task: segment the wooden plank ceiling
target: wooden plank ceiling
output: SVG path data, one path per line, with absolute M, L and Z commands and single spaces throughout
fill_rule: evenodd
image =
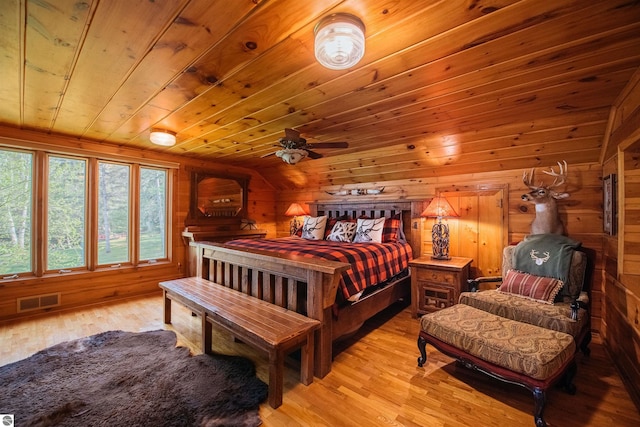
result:
M 569 164 L 599 162 L 611 106 L 640 64 L 640 2 L 630 0 L 550 1 L 528 0 L 314 0 L 3 0 L 0 9 L 0 124 L 200 158 L 257 169 L 280 189 L 428 177 L 549 165 L 564 158 Z M 313 56 L 313 27 L 325 15 L 343 11 L 360 17 L 366 26 L 366 53 L 360 64 L 344 72 L 324 69 Z M 275 156 L 261 158 L 274 151 L 285 126 L 299 130 L 308 141 L 347 141 L 350 148 L 319 150 L 325 158 L 287 165 Z M 151 127 L 163 127 L 177 132 L 178 144 L 171 148 L 153 147 L 148 138 Z

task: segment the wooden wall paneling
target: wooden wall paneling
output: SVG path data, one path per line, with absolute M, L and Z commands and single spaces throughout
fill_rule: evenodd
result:
M 24 68 L 23 84 L 24 102 L 23 120 L 36 124 L 35 128 L 48 131 L 56 119 L 61 101 L 69 83 L 69 77 L 77 63 L 77 56 L 83 42 L 98 1 L 88 1 L 80 8 L 76 2 L 60 2 L 54 7 L 42 7 L 41 3 L 28 8 L 29 17 L 25 30 L 24 49 L 25 63 L 29 65 Z
M 622 196 L 622 202 L 618 204 L 622 212 L 621 218 L 621 230 L 623 238 L 623 261 L 620 269 L 620 273 L 638 276 L 640 281 L 640 140 L 623 152 L 623 160 L 623 171 L 622 182 L 620 186 L 620 192 Z
M 215 83 L 213 76 L 219 74 L 210 67 L 223 61 L 209 61 L 208 68 L 201 63 L 195 65 L 217 40 L 229 31 L 239 19 L 256 7 L 254 2 L 237 3 L 233 8 L 226 7 L 223 15 L 217 8 L 225 0 L 192 0 L 180 2 L 185 6 L 175 10 L 179 14 L 159 37 L 126 81 L 122 84 L 87 132 L 86 136 L 101 139 L 113 135 L 120 138 L 132 139 L 146 133 L 150 122 L 155 123 L 161 120 L 177 105 L 181 105 L 212 87 Z M 175 130 L 175 122 L 169 119 L 163 120 L 165 126 Z M 153 99 L 153 103 L 140 107 L 147 99 Z M 170 85 L 163 85 L 158 82 L 172 81 Z
M 67 133 L 72 131 L 76 134 L 83 135 L 121 86 L 125 76 L 129 76 L 134 68 L 139 65 L 157 40 L 157 34 L 163 30 L 166 22 L 174 18 L 181 5 L 177 2 L 133 2 L 106 4 L 96 2 L 97 6 L 91 18 L 91 25 L 78 44 L 82 46 L 82 51 L 74 52 L 76 56 L 72 71 L 60 75 L 60 79 L 68 79 L 71 74 L 74 78 L 69 81 L 60 103 L 64 103 L 65 108 L 59 110 L 55 121 L 52 125 L 53 129 L 65 129 Z M 101 70 L 100 84 L 96 84 L 95 70 Z M 66 26 L 69 19 L 60 19 L 58 26 Z M 124 106 L 120 111 L 129 111 L 129 106 Z M 90 93 L 92 102 L 86 101 Z M 135 44 L 129 43 L 132 39 L 136 40 Z
M 595 37 L 575 23 L 584 21 L 585 17 L 598 16 L 605 10 L 609 8 L 604 5 L 598 5 L 586 15 L 584 10 L 577 11 L 573 8 L 569 8 L 562 11 L 551 20 L 541 20 L 534 25 L 523 25 L 522 31 L 512 35 L 498 38 L 494 36 L 504 30 L 505 23 L 494 15 L 491 19 L 472 21 L 464 33 L 452 34 L 448 37 L 435 37 L 421 43 L 410 44 L 411 49 L 403 52 L 401 63 L 403 67 L 411 67 L 412 79 L 408 79 L 403 76 L 394 79 L 383 79 L 386 74 L 386 66 L 392 65 L 393 61 L 388 59 L 376 64 L 376 75 L 381 80 L 368 85 L 364 83 L 360 84 L 359 74 L 369 72 L 367 68 L 356 70 L 349 75 L 348 87 L 355 85 L 353 90 L 358 90 L 359 97 L 352 97 L 350 93 L 342 98 L 336 98 L 335 94 L 321 84 L 318 85 L 319 90 L 313 93 L 306 92 L 302 90 L 304 86 L 300 85 L 300 99 L 296 97 L 287 100 L 289 105 L 296 105 L 296 111 L 291 115 L 310 115 L 323 118 L 335 113 L 331 109 L 331 103 L 323 102 L 329 99 L 344 104 L 351 110 L 349 102 L 357 102 L 353 109 L 367 105 L 367 109 L 361 108 L 358 113 L 369 115 L 371 120 L 375 116 L 376 120 L 380 120 L 377 111 L 373 110 L 382 98 L 368 99 L 368 94 L 380 97 L 389 98 L 387 93 L 404 94 L 408 91 L 414 90 L 415 85 L 409 89 L 403 88 L 400 84 L 408 84 L 407 80 L 421 79 L 424 72 L 424 81 L 431 81 L 434 74 L 438 73 L 442 78 L 436 79 L 438 83 L 445 82 L 440 89 L 429 85 L 428 92 L 429 99 L 444 93 L 453 96 L 458 96 L 465 99 L 470 98 L 468 92 L 460 87 L 450 87 L 447 82 L 452 76 L 447 74 L 461 73 L 465 82 L 473 81 L 474 77 L 484 72 L 495 72 L 490 65 L 495 65 L 495 58 L 491 56 L 491 62 L 479 66 L 472 58 L 477 57 L 485 61 L 490 60 L 485 53 L 494 43 L 500 43 L 501 48 L 494 50 L 511 54 L 515 48 L 520 52 L 528 53 L 530 48 L 532 57 L 522 56 L 516 61 L 508 61 L 513 67 L 512 73 L 501 72 L 498 78 L 494 76 L 486 76 L 486 82 L 501 87 L 507 86 L 505 75 L 520 82 L 541 79 L 540 74 L 545 72 L 556 78 L 574 67 L 569 67 L 569 62 L 564 66 L 562 72 L 550 70 L 548 64 L 549 58 L 564 57 L 573 64 L 576 46 L 572 46 L 573 42 L 567 40 L 581 40 L 592 37 L 594 43 L 601 43 L 601 37 Z M 461 15 L 475 13 L 474 9 L 458 8 L 452 7 L 446 21 L 441 22 L 434 17 L 433 13 L 443 13 L 445 9 L 441 7 L 436 10 L 425 13 L 425 20 L 433 21 L 434 25 L 448 25 L 453 19 L 452 14 Z M 561 49 L 571 50 L 571 54 L 559 52 L 548 53 L 548 57 L 539 58 L 539 47 L 535 43 L 541 43 L 561 46 Z M 417 25 L 413 32 L 424 38 L 425 27 L 424 22 L 416 17 L 401 27 L 409 34 L 412 25 Z M 423 64 L 424 55 L 420 54 L 422 49 L 445 62 L 435 65 L 433 70 L 423 71 L 425 67 L 439 61 L 433 61 L 428 64 Z M 511 8 L 512 13 L 519 15 L 533 12 L 538 7 L 520 3 Z M 451 51 L 457 44 L 465 46 L 464 53 L 477 52 L 473 57 L 466 56 L 458 63 L 455 59 L 457 51 Z M 251 115 L 259 123 L 275 122 L 273 113 L 283 108 L 274 108 L 271 116 Z M 593 70 L 590 70 L 591 74 L 587 76 L 572 76 L 569 80 L 587 78 L 592 82 L 596 80 L 607 80 L 605 70 L 597 79 L 593 79 Z M 567 32 L 548 31 L 543 29 L 548 25 L 558 24 L 559 20 Z M 391 101 L 381 108 L 380 112 L 384 111 L 398 115 Z M 584 28 L 596 28 L 603 24 L 602 19 L 586 18 L 594 21 L 588 25 Z M 262 100 L 252 97 L 246 97 L 259 105 L 271 104 L 272 100 Z M 594 44 L 589 44 L 590 49 L 584 49 L 584 54 L 594 55 Z M 481 47 L 476 46 L 477 40 L 481 38 L 486 32 L 487 36 Z M 536 75 L 530 78 L 523 75 L 523 67 Z M 617 44 L 612 40 L 602 44 L 608 49 Z M 420 100 L 419 93 L 411 93 L 412 101 Z M 360 123 L 349 128 L 359 127 L 366 131 L 367 125 Z M 414 56 L 418 62 L 413 66 L 407 64 Z M 305 101 L 315 96 L 323 96 L 321 100 Z M 376 36 L 368 38 L 368 44 L 375 43 Z M 378 138 L 379 141 L 393 139 L 383 134 L 385 138 Z M 308 131 L 314 131 L 314 124 L 309 124 Z M 376 53 L 385 47 L 376 45 Z M 438 54 L 437 46 L 442 46 L 443 52 Z M 619 55 L 623 55 L 626 49 L 618 49 Z M 491 98 L 505 98 L 494 93 Z M 631 20 L 628 16 L 622 15 L 621 20 L 627 19 Z M 337 122 L 344 123 L 346 118 L 340 118 Z M 548 87 L 556 87 L 556 83 L 549 83 Z M 240 120 L 234 126 L 244 126 Z M 629 60 L 628 49 L 624 58 Z M 443 101 L 448 106 L 452 105 L 450 101 Z M 243 88 L 239 87 L 235 92 L 240 93 Z M 257 91 L 256 96 L 261 95 L 265 92 Z M 541 32 L 546 34 L 544 38 L 539 36 Z M 556 42 L 550 43 L 550 39 L 556 38 Z M 446 107 L 449 115 L 452 108 Z M 532 20 L 522 18 L 525 23 Z M 219 122 L 211 118 L 210 123 Z M 470 16 L 462 16 L 466 21 Z M 589 86 L 585 84 L 585 90 L 589 90 Z M 244 128 L 242 132 L 251 132 Z M 474 89 L 474 94 L 481 92 Z M 630 67 L 636 66 L 633 61 Z M 259 87 L 252 82 L 253 87 Z M 530 31 L 531 37 L 526 36 Z M 246 81 L 239 78 L 239 82 Z M 314 79 L 314 88 L 317 83 Z M 611 9 L 606 11 L 611 14 Z M 308 85 L 308 80 L 303 83 Z M 249 154 L 248 148 L 245 153 Z M 255 130 L 250 131 L 255 134 Z
M 436 53 L 433 46 L 426 45 L 423 40 L 483 15 L 482 11 L 475 8 L 466 8 L 463 1 L 458 0 L 429 6 L 413 3 L 395 7 L 389 10 L 389 4 L 383 1 L 369 2 L 368 7 L 386 10 L 393 13 L 400 25 L 396 25 L 392 31 L 379 31 L 384 21 L 384 16 L 371 16 L 371 20 L 367 22 L 367 50 L 363 61 L 373 62 L 389 53 L 391 57 L 377 63 L 374 71 L 369 68 L 357 69 L 345 76 L 329 79 L 323 69 L 315 64 L 311 65 L 312 74 L 290 73 L 291 68 L 302 68 L 309 65 L 308 61 L 297 64 L 281 61 L 276 55 L 297 56 L 290 53 L 299 50 L 304 37 L 300 35 L 283 40 L 284 49 L 272 51 L 272 57 L 258 58 L 257 63 L 258 74 L 250 74 L 245 70 L 239 70 L 238 74 L 226 84 L 217 89 L 217 107 L 228 107 L 246 92 L 246 98 L 254 105 L 267 105 L 272 107 L 258 111 L 251 111 L 251 116 L 259 123 L 281 123 L 284 128 L 286 124 L 282 117 L 284 110 L 281 105 L 283 93 L 292 94 L 287 100 L 287 104 L 296 106 L 295 111 L 285 114 L 290 117 L 308 113 L 316 117 L 326 117 L 326 109 L 332 109 L 328 101 L 353 103 L 356 97 L 337 98 L 348 88 L 349 92 L 360 91 L 371 84 L 373 75 L 375 80 L 383 80 L 397 71 L 398 67 L 414 68 L 424 64 L 423 50 L 434 56 L 444 56 L 457 48 L 457 44 L 446 38 L 438 38 L 440 48 Z M 501 22 L 482 22 L 472 34 L 469 30 L 460 34 L 465 40 L 458 43 L 470 42 L 480 34 L 508 24 Z M 248 132 L 241 120 L 233 124 L 221 118 L 228 115 L 223 108 L 217 108 L 221 112 L 209 117 L 208 123 L 224 123 L 241 132 Z M 394 54 L 394 45 L 412 46 L 400 54 Z M 317 9 L 309 7 L 307 11 L 302 10 L 300 16 L 312 16 Z M 315 21 L 298 31 L 311 33 Z M 208 137 L 216 139 L 218 132 L 212 131 Z M 389 37 L 393 37 L 396 43 L 388 44 Z M 274 16 L 266 16 L 265 20 L 272 21 Z M 251 85 L 251 92 L 245 86 L 248 81 Z M 366 103 L 356 101 L 360 107 Z M 376 87 L 371 93 L 380 92 Z M 202 105 L 209 107 L 205 100 Z M 266 91 L 267 86 L 274 90 Z M 255 133 L 255 129 L 251 129 L 250 133 Z M 271 145 L 272 141 L 264 143 Z M 331 4 L 325 6 L 330 9 Z
M 25 65 L 24 50 L 21 45 L 25 37 L 26 28 L 21 24 L 24 20 L 24 9 L 20 0 L 6 0 L 3 4 L 3 11 L 0 15 L 0 28 L 8 33 L 20 35 L 17 37 L 4 37 L 3 42 L 0 46 L 0 67 L 3 71 L 3 82 L 0 86 L 0 99 L 4 99 L 0 104 L 0 115 L 5 123 L 14 126 L 20 126 L 23 112 L 22 88 L 24 84 L 23 77 Z
M 618 233 L 613 236 L 604 235 L 603 291 L 604 295 L 602 311 L 603 319 L 603 335 L 605 344 L 611 353 L 618 369 L 622 372 L 629 392 L 637 407 L 640 409 L 640 215 L 640 71 L 639 69 L 621 93 L 612 109 L 611 128 L 603 166 L 603 177 L 614 172 L 617 176 L 617 184 Z
M 637 297 L 626 289 L 626 285 L 610 277 L 606 282 L 606 300 L 607 338 L 605 342 L 618 369 L 624 373 L 622 377 L 636 406 L 640 407 L 640 382 L 636 380 L 640 377 L 640 332 L 638 318 L 638 309 L 640 302 Z
M 473 277 L 493 275 L 500 275 L 500 269 L 503 249 L 507 243 L 506 236 L 508 232 L 508 226 L 505 212 L 507 203 L 504 199 L 504 188 L 481 185 L 476 188 L 469 186 L 455 187 L 455 191 L 449 188 L 445 191 L 437 190 L 437 192 L 445 196 L 460 216 L 449 221 L 454 225 L 451 229 L 451 255 L 469 257 L 474 260 L 471 267 Z

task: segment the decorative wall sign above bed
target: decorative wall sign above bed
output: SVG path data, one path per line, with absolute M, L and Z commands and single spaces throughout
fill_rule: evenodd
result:
M 347 189 L 330 192 L 331 191 L 327 191 L 328 194 L 335 196 L 358 195 L 356 196 L 367 195 L 377 195 L 383 192 L 385 187 L 377 187 L 379 188 L 363 189 Z

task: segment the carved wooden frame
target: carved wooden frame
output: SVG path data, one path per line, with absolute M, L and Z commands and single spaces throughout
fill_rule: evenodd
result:
M 604 232 L 609 235 L 615 235 L 617 231 L 617 199 L 616 195 L 617 187 L 616 174 L 609 174 L 603 178 L 603 224 Z

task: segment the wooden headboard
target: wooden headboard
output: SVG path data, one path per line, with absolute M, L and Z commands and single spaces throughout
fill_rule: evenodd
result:
M 377 201 L 323 201 L 309 202 L 310 212 L 312 216 L 326 215 L 329 217 L 335 217 L 348 216 L 352 218 L 357 218 L 362 216 L 366 216 L 370 218 L 391 217 L 399 213 L 401 214 L 403 229 L 407 241 L 412 248 L 414 257 L 419 257 L 421 249 L 421 236 L 418 218 L 424 207 L 424 202 L 415 200 Z

